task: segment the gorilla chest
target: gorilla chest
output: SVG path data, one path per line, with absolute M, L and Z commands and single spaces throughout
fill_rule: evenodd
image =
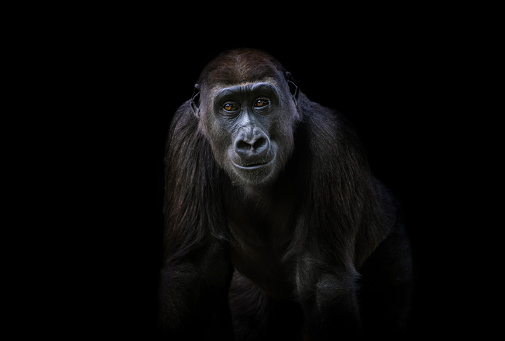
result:
M 289 282 L 287 274 L 291 272 L 287 265 L 281 260 L 291 239 L 294 228 L 295 214 L 293 198 L 283 198 L 283 200 L 272 202 L 266 207 L 261 207 L 234 203 L 228 210 L 228 223 L 230 230 L 234 237 L 231 250 L 232 263 L 239 272 L 245 275 L 272 296 L 280 297 L 289 293 L 293 286 Z

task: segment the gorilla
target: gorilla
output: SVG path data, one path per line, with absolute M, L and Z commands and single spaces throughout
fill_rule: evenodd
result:
M 265 52 L 252 49 L 238 49 L 222 53 L 204 68 L 195 86 L 194 95 L 177 110 L 169 129 L 165 159 L 164 240 L 164 257 L 161 272 L 159 321 L 164 335 L 177 339 L 244 340 L 324 340 L 399 337 L 405 331 L 411 298 L 412 284 L 411 253 L 399 205 L 394 195 L 372 175 L 362 147 L 350 123 L 339 113 L 309 100 L 297 87 L 290 73 L 274 58 Z

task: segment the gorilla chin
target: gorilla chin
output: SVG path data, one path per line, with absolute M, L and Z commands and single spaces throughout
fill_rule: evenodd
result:
M 263 182 L 268 179 L 273 172 L 275 160 L 275 154 L 273 159 L 265 163 L 253 164 L 246 166 L 242 166 L 232 161 L 233 169 L 236 175 L 237 175 L 248 184 L 259 184 Z
M 266 163 L 250 165 L 251 166 L 241 166 L 232 161 L 234 171 L 241 179 L 246 181 L 247 183 L 251 183 L 258 184 L 262 182 L 267 179 L 272 172 L 274 168 L 274 164 L 275 158 L 273 160 Z

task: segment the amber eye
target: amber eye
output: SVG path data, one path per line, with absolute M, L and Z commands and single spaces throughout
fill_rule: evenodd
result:
M 236 104 L 231 102 L 227 102 L 229 103 L 225 103 L 225 105 L 223 107 L 224 110 L 227 111 L 236 111 L 238 108 Z
M 259 99 L 255 101 L 254 106 L 254 107 L 261 108 L 267 106 L 269 103 L 270 102 L 266 99 Z

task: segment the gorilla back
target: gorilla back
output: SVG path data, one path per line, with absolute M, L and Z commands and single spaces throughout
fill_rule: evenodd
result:
M 170 336 L 250 340 L 288 339 L 321 340 L 401 335 L 407 320 L 412 282 L 410 250 L 396 199 L 371 174 L 363 151 L 351 126 L 340 114 L 311 101 L 299 91 L 290 74 L 271 56 L 258 50 L 240 49 L 223 53 L 207 65 L 195 86 L 195 95 L 179 108 L 170 127 L 165 160 L 165 248 L 160 297 L 160 321 L 163 331 Z

